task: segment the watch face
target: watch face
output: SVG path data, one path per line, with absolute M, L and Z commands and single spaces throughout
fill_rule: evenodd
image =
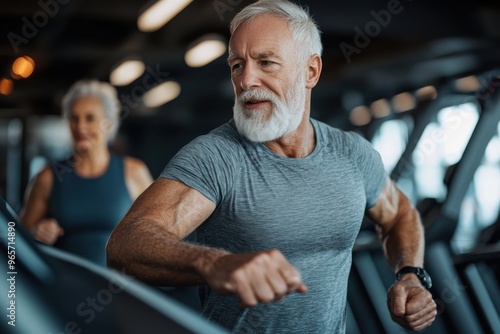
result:
M 430 289 L 432 286 L 432 282 L 431 278 L 427 272 L 423 268 L 407 266 L 400 269 L 398 273 L 397 274 L 397 279 L 398 281 L 403 274 L 412 273 L 416 275 L 419 279 L 421 283 L 426 289 Z
M 432 286 L 432 282 L 431 278 L 427 272 L 423 269 L 419 268 L 420 270 L 419 278 L 422 284 L 425 288 L 430 289 Z

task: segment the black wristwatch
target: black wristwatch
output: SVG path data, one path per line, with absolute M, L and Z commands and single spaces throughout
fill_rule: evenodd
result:
M 411 273 L 415 274 L 419 279 L 421 283 L 426 289 L 430 289 L 432 286 L 432 282 L 431 278 L 427 272 L 423 268 L 407 266 L 399 270 L 396 275 L 397 281 L 401 278 L 404 274 Z

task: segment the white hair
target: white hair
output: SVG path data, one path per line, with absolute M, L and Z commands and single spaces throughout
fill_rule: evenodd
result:
M 78 99 L 85 97 L 98 97 L 103 107 L 105 116 L 111 125 L 111 130 L 108 139 L 110 142 L 115 137 L 120 123 L 120 119 L 119 115 L 120 111 L 120 103 L 116 89 L 111 84 L 93 79 L 89 80 L 82 80 L 75 82 L 64 96 L 62 100 L 62 115 L 65 119 L 69 119 L 70 117 L 74 102 Z
M 307 9 L 300 6 L 292 2 L 284 0 L 259 0 L 240 11 L 233 19 L 230 25 L 231 36 L 239 26 L 251 20 L 258 15 L 268 14 L 275 15 L 286 20 L 288 24 L 291 34 L 297 46 L 301 46 L 297 50 L 298 61 L 305 63 L 313 54 L 321 56 L 323 48 L 321 41 L 321 33 L 317 25 L 310 15 Z

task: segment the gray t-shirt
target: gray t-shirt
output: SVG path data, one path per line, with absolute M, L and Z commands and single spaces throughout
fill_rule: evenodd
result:
M 294 293 L 275 303 L 263 304 L 247 309 L 240 308 L 236 296 L 222 296 L 205 287 L 200 288 L 204 316 L 235 333 L 345 333 L 345 314 L 347 285 L 351 262 L 352 247 L 359 230 L 365 210 L 375 204 L 387 176 L 379 155 L 365 139 L 355 133 L 342 131 L 312 119 L 316 135 L 316 147 L 309 156 L 302 158 L 287 158 L 273 153 L 264 144 L 251 142 L 239 134 L 231 121 L 186 145 L 167 165 L 160 177 L 178 180 L 197 190 L 216 204 L 215 212 L 196 230 L 197 242 L 237 253 L 274 249 L 280 250 L 291 264 L 300 271 L 304 282 L 310 290 L 304 294 Z

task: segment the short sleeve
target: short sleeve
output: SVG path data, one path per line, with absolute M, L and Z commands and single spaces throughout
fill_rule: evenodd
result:
M 380 194 L 388 176 L 379 153 L 374 149 L 370 142 L 358 134 L 353 132 L 349 132 L 347 133 L 350 143 L 351 141 L 351 157 L 354 161 L 363 178 L 367 202 L 366 207 L 370 208 L 374 206 L 378 200 Z
M 198 191 L 218 206 L 231 187 L 232 187 L 237 165 L 237 151 L 235 147 L 229 140 L 210 135 L 205 135 L 197 138 L 180 150 L 171 160 L 160 175 L 160 177 L 177 180 Z

